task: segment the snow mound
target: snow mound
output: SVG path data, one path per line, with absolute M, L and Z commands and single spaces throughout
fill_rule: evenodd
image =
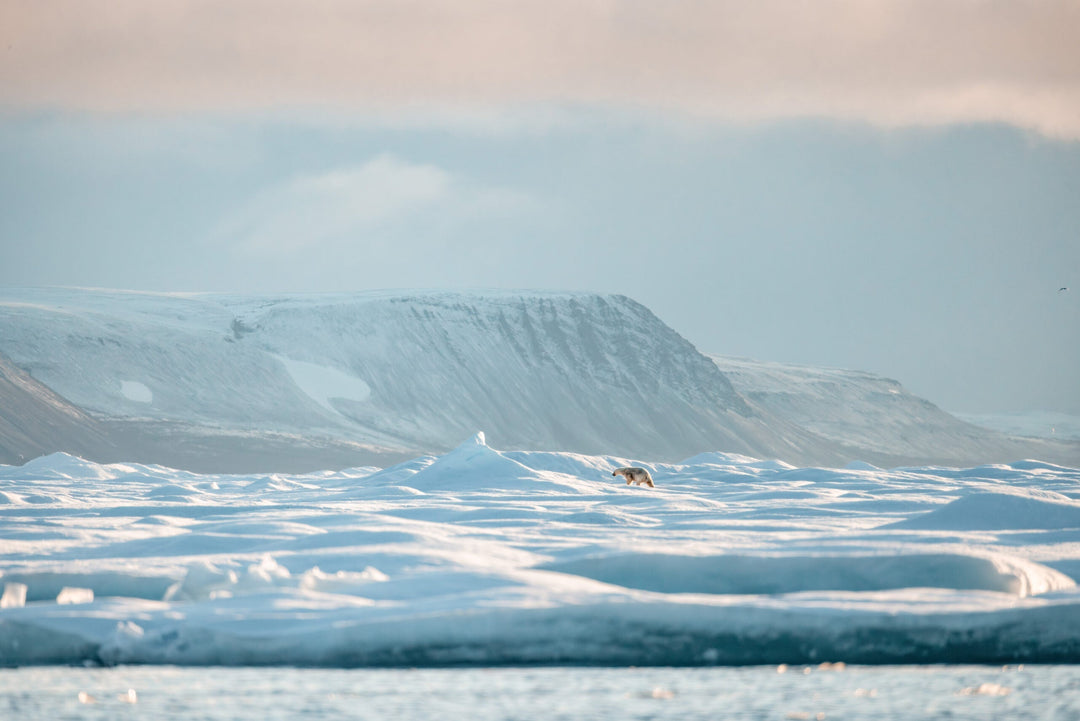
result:
M 33 459 L 19 467 L 17 472 L 19 476 L 28 480 L 67 480 L 84 479 L 103 480 L 111 477 L 107 467 L 78 457 L 67 453 L 59 452 Z
M 1080 505 L 1062 494 L 1026 489 L 1013 489 L 1007 492 L 977 492 L 957 499 L 938 509 L 917 517 L 891 524 L 890 528 L 937 530 L 999 530 L 1080 528 Z
M 941 588 L 963 590 L 985 590 L 1024 596 L 1071 588 L 1075 586 L 1071 579 L 1049 568 L 1019 559 L 1000 555 L 988 558 L 948 554 L 921 554 L 858 556 L 791 556 L 733 555 L 700 557 L 659 554 L 620 554 L 545 565 L 543 569 L 583 576 L 610 584 L 662 593 L 769 595 L 819 591 L 867 592 L 911 588 Z
M 582 492 L 589 490 L 581 480 L 562 472 L 534 469 L 515 459 L 510 455 L 488 447 L 484 432 L 478 432 L 473 437 L 412 475 L 407 482 L 410 487 L 426 492 L 436 489 L 457 490 L 521 490 L 536 487 L 547 487 L 556 486 L 560 489 Z

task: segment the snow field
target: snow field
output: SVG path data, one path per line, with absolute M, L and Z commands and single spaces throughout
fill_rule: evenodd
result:
M 362 468 L 306 474 L 205 475 L 139 464 L 100 465 L 60 453 L 0 470 L 0 664 L 65 663 L 281 664 L 330 666 L 555 663 L 694 665 L 746 663 L 1079 661 L 1080 652 L 1080 470 L 1032 461 L 967 468 L 803 468 L 731 454 L 705 453 L 678 464 L 658 464 L 618 457 L 494 450 L 480 433 L 448 454 L 418 458 L 388 469 Z M 624 465 L 646 465 L 658 488 L 628 487 L 610 471 Z

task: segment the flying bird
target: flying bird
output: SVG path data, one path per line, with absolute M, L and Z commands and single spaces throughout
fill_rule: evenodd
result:
M 1066 291 L 1069 289 L 1066 287 L 1061 287 L 1058 292 Z

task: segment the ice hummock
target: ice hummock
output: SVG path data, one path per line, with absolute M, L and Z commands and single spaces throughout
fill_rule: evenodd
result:
M 0 519 L 0 587 L 6 589 L 0 615 L 0 666 L 49 663 L 279 664 L 340 666 L 569 663 L 655 665 L 853 662 L 1080 662 L 1080 503 L 1080 470 L 1031 461 L 974 468 L 804 468 L 732 454 L 706 453 L 677 464 L 614 456 L 496 450 L 479 433 L 444 455 L 417 459 L 385 470 L 362 468 L 307 474 L 206 475 L 141 464 L 95 464 L 61 453 L 20 466 L 0 466 L 0 493 L 9 500 Z M 611 469 L 627 465 L 648 466 L 658 487 L 629 487 L 611 476 Z

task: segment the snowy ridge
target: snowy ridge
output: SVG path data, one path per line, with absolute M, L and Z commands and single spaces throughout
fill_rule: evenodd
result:
M 275 664 L 341 666 L 556 663 L 691 665 L 750 663 L 1080 661 L 1080 470 L 1034 462 L 966 468 L 804 468 L 714 452 L 677 464 L 608 456 L 495 450 L 480 433 L 442 456 L 424 456 L 388 469 L 361 468 L 305 474 L 206 475 L 141 464 L 101 465 L 60 453 L 19 466 L 0 466 L 0 589 L 0 666 L 51 663 Z M 658 488 L 627 487 L 609 471 L 632 462 L 650 468 Z
M 311 442 L 357 443 L 391 457 L 449 449 L 476 427 L 492 427 L 495 443 L 522 448 L 568 448 L 583 452 L 637 452 L 671 460 L 709 449 L 819 461 L 833 458 L 828 444 L 749 406 L 711 362 L 645 308 L 622 296 L 543 292 L 385 292 L 269 297 L 163 294 L 61 289 L 25 289 L 0 291 L 0 348 L 37 379 L 76 405 L 102 418 L 127 423 L 129 457 L 176 463 L 208 456 L 206 442 L 177 457 L 192 436 L 288 435 Z
M 815 367 L 713 355 L 712 359 L 738 392 L 764 411 L 793 423 L 813 434 L 841 445 L 848 457 L 886 465 L 932 463 L 946 465 L 964 465 L 976 459 L 982 462 L 1014 460 L 1027 457 L 1061 460 L 1072 464 L 1080 463 L 1080 445 L 1043 440 L 1012 437 L 956 418 L 925 399 L 912 395 L 898 382 L 869 372 Z M 1056 440 L 1069 441 L 1065 433 Z
M 42 431 L 30 439 L 0 429 L 0 461 L 14 462 L 44 451 L 71 450 L 100 461 L 138 460 L 206 471 L 301 470 L 369 464 L 384 465 L 419 455 L 446 451 L 477 428 L 491 428 L 491 441 L 501 447 L 638 455 L 669 461 L 715 450 L 802 465 L 841 465 L 857 459 L 883 466 L 930 463 L 959 465 L 1033 457 L 1071 464 L 1080 463 L 1080 444 L 1011 438 L 961 422 L 892 382 L 866 374 L 707 357 L 636 302 L 622 296 L 540 291 L 414 291 L 265 296 L 145 293 L 78 289 L 0 289 L 0 348 L 15 369 L 77 411 L 98 442 L 79 445 L 80 434 Z M 19 415 L 50 415 L 42 399 Z M 0 409 L 17 394 L 0 383 Z

